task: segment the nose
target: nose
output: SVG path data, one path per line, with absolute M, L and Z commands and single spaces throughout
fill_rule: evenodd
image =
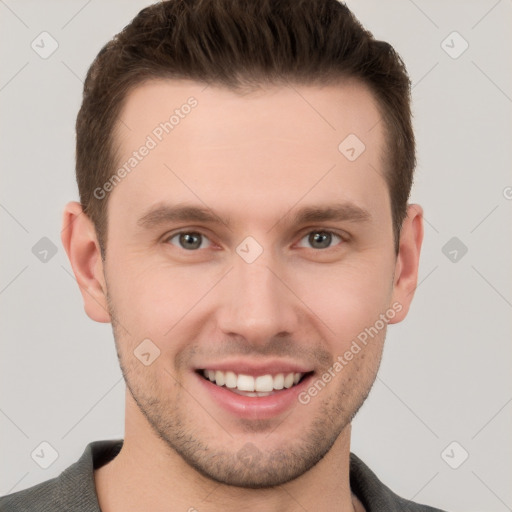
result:
M 233 268 L 227 277 L 222 290 L 223 297 L 220 301 L 221 305 L 217 310 L 218 326 L 224 334 L 241 336 L 248 343 L 255 345 L 265 345 L 273 338 L 281 336 L 289 336 L 296 331 L 298 323 L 298 300 L 294 295 L 287 284 L 286 271 L 281 267 L 277 267 L 268 252 L 264 252 L 255 262 L 248 263 L 235 254 Z

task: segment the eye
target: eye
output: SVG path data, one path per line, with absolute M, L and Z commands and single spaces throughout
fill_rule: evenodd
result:
M 315 249 L 323 249 L 330 248 L 331 244 L 333 241 L 333 237 L 341 242 L 344 241 L 342 237 L 330 231 L 320 230 L 316 230 L 309 233 L 301 239 L 301 243 L 298 245 L 304 247 L 304 245 L 302 245 L 302 241 L 305 240 Z
M 204 242 L 209 239 L 201 233 L 190 231 L 192 232 L 180 232 L 173 235 L 169 237 L 166 241 L 170 244 L 175 245 L 179 244 L 179 247 L 186 250 L 190 250 L 203 249 L 207 247 Z M 178 244 L 172 242 L 176 239 Z

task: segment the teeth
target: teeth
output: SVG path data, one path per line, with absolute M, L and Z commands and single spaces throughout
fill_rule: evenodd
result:
M 263 376 L 258 376 L 255 380 L 255 389 L 259 392 L 269 392 L 273 390 L 273 377 L 270 375 L 265 375 Z
M 224 372 L 219 370 L 203 370 L 203 374 L 206 378 L 220 386 L 225 386 L 235 392 L 239 391 L 244 393 L 237 393 L 249 396 L 268 396 L 273 390 L 281 390 L 284 388 L 290 388 L 298 383 L 304 374 L 302 373 L 292 373 L 284 374 L 282 373 L 274 375 L 268 374 L 255 377 L 242 374 L 237 374 L 231 371 Z
M 216 371 L 215 374 L 215 380 L 217 384 L 217 385 L 222 386 L 226 383 L 225 382 L 224 372 L 218 371 Z
M 282 390 L 284 387 L 284 376 L 281 372 L 281 374 L 276 375 L 273 380 L 273 385 L 274 389 L 278 390 Z
M 284 387 L 287 388 L 288 388 L 292 387 L 294 380 L 294 374 L 292 373 L 285 375 L 284 383 Z
M 244 391 L 248 391 L 252 392 L 255 391 L 255 381 L 254 377 L 241 374 L 239 376 L 238 374 L 237 386 L 236 386 L 238 390 Z M 216 381 L 217 385 L 223 385 Z
M 225 383 L 226 387 L 231 388 L 236 388 L 237 386 L 237 379 L 238 381 L 236 374 L 233 372 L 229 371 L 225 373 Z

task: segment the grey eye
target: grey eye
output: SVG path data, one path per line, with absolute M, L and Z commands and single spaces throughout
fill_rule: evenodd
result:
M 172 242 L 175 239 L 177 239 L 180 248 L 187 250 L 194 250 L 198 249 L 205 248 L 205 241 L 208 240 L 205 236 L 200 233 L 196 232 L 181 232 L 174 235 L 168 239 L 168 242 L 174 245 L 178 245 Z
M 317 231 L 313 231 L 303 237 L 301 241 L 307 239 L 307 243 L 309 243 L 311 248 L 318 249 L 325 249 L 330 247 L 333 241 L 333 237 L 338 240 L 342 242 L 342 238 L 338 235 L 329 231 L 323 231 L 319 230 Z M 300 244 L 298 245 L 305 246 Z

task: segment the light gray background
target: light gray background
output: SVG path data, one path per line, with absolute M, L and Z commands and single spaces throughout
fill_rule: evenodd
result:
M 418 167 L 412 200 L 424 206 L 426 223 L 419 286 L 407 321 L 390 327 L 380 373 L 369 398 L 354 421 L 352 451 L 359 455 L 389 487 L 404 497 L 455 511 L 512 511 L 512 452 L 511 263 L 512 153 L 511 0 L 436 1 L 416 0 L 355 0 L 347 3 L 375 37 L 391 42 L 404 59 L 413 82 L 414 120 L 418 144 Z M 86 444 L 92 440 L 124 437 L 124 385 L 117 362 L 110 326 L 93 323 L 84 313 L 80 294 L 60 242 L 62 206 L 78 196 L 74 179 L 74 126 L 86 70 L 103 44 L 128 23 L 147 1 L 28 1 L 0 0 L 1 191 L 0 195 L 1 251 L 0 296 L 1 327 L 0 406 L 0 495 L 17 491 L 57 475 L 80 456 Z M 50 443 L 60 455 L 48 469 L 41 469 L 30 456 L 43 440 Z M 49 32 L 60 46 L 48 59 L 42 59 L 30 46 L 43 30 Z M 47 237 L 59 248 L 57 253 L 44 264 L 31 251 L 40 238 Z M 469 249 L 453 263 L 441 249 L 454 236 Z M 465 42 L 457 36 L 446 37 L 456 30 L 470 47 L 455 60 L 444 49 L 457 53 Z M 461 461 L 464 449 L 470 456 L 457 470 L 449 467 Z M 444 449 L 456 440 L 454 451 Z

